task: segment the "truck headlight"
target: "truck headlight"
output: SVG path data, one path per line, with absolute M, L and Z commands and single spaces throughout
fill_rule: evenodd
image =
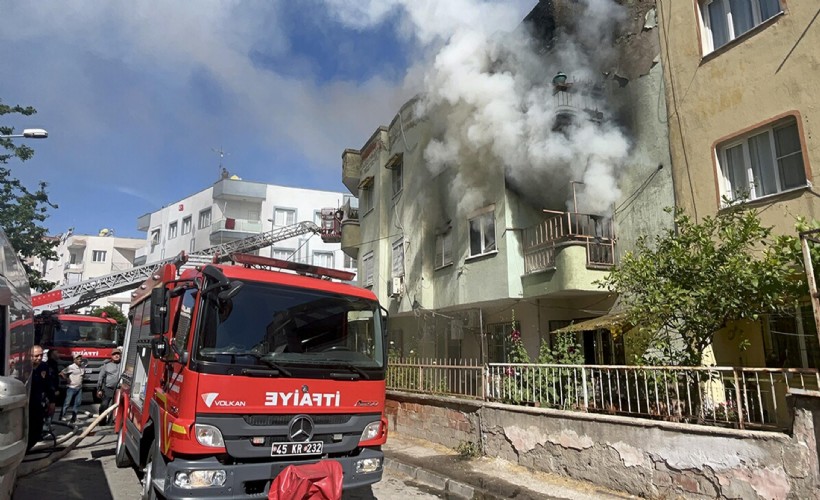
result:
M 382 465 L 382 460 L 379 458 L 371 458 L 359 460 L 355 462 L 355 471 L 357 474 L 366 473 L 370 473 L 375 472 L 381 469 Z
M 208 447 L 224 447 L 224 443 L 222 435 L 219 429 L 214 426 L 205 424 L 194 424 L 194 432 L 197 442 L 202 445 Z
M 187 489 L 217 486 L 222 486 L 225 484 L 226 476 L 225 470 L 194 470 L 192 471 L 180 471 L 175 474 L 174 483 L 176 487 Z
M 366 441 L 377 438 L 381 432 L 381 421 L 377 421 L 371 423 L 366 426 L 361 435 L 360 441 Z

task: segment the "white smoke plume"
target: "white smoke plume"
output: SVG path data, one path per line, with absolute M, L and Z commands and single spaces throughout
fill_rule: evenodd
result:
M 433 63 L 426 63 L 419 113 L 435 116 L 434 123 L 443 123 L 424 153 L 433 176 L 450 167 L 457 171 L 451 191 L 459 196 L 459 210 L 462 214 L 481 206 L 489 179 L 498 179 L 502 168 L 511 187 L 532 202 L 546 208 L 574 210 L 587 213 L 607 214 L 621 194 L 616 183 L 616 170 L 626 161 L 630 146 L 627 137 L 606 118 L 598 124 L 586 119 L 581 108 L 592 108 L 607 114 L 607 105 L 603 94 L 576 95 L 575 106 L 581 117 L 557 131 L 555 124 L 561 96 L 554 95 L 552 79 L 560 70 L 577 86 L 589 82 L 602 83 L 602 71 L 609 68 L 615 28 L 624 15 L 621 7 L 613 0 L 554 0 L 557 25 L 553 49 L 548 51 L 524 29 L 513 29 L 521 21 L 520 5 L 472 0 L 440 2 L 433 0 L 401 0 L 356 2 L 352 5 L 344 0 L 327 0 L 346 20 L 365 24 L 377 22 L 397 7 L 405 11 L 405 29 L 427 47 L 435 47 Z M 576 196 L 572 196 L 572 182 L 576 184 Z

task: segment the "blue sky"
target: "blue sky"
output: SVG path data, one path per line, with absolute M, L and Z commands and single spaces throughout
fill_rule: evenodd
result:
M 536 0 L 352 0 L 145 2 L 56 1 L 18 2 L 2 0 L 3 28 L 0 32 L 0 58 L 3 62 L 0 96 L 5 104 L 33 105 L 39 112 L 32 117 L 4 117 L 3 124 L 22 129 L 37 126 L 49 130 L 49 139 L 28 142 L 37 152 L 27 163 L 11 162 L 11 171 L 33 189 L 39 179 L 47 182 L 51 200 L 59 205 L 45 224 L 54 235 L 74 226 L 76 233 L 94 234 L 102 228 L 112 228 L 118 236 L 145 237 L 136 230 L 136 218 L 211 185 L 218 177 L 219 156 L 212 150 L 222 148 L 228 153 L 224 161 L 227 168 L 246 180 L 344 192 L 340 177 L 340 155 L 345 148 L 358 148 L 379 125 L 388 124 L 403 101 L 423 89 L 424 75 L 441 46 L 459 29 L 512 30 L 535 4 Z

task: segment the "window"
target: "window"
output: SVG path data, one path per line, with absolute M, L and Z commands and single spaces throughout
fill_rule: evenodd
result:
M 69 256 L 70 261 L 68 262 L 71 264 L 77 264 L 77 259 L 78 261 L 77 254 L 73 253 L 70 253 Z
M 150 236 L 151 245 L 157 245 L 160 241 L 160 229 L 158 228 L 151 231 L 151 238 Z
M 103 250 L 93 250 L 92 253 L 92 262 L 105 262 L 106 260 L 106 254 L 107 252 Z
M 781 12 L 780 0 L 700 0 L 700 11 L 705 31 L 704 43 L 705 52 L 709 53 L 733 40 L 772 17 Z
M 178 223 L 175 221 L 169 224 L 168 233 L 168 240 L 173 239 L 177 237 L 178 227 Z
M 508 322 L 502 323 L 488 324 L 486 328 L 487 334 L 487 348 L 488 362 L 493 363 L 505 363 L 509 362 L 509 356 L 512 345 L 511 339 L 512 329 L 512 325 Z M 520 332 L 520 322 L 515 320 L 515 329 Z
M 357 260 L 347 255 L 344 255 L 344 268 L 349 269 L 357 269 Z
M 320 210 L 315 210 L 314 213 L 313 217 L 313 221 L 317 226 L 322 227 L 323 227 L 322 214 Z
M 334 253 L 330 252 L 314 251 L 312 258 L 312 264 L 317 266 L 329 268 L 334 268 L 335 264 Z
M 196 295 L 197 291 L 194 287 L 185 291 L 174 325 L 174 343 L 178 351 L 181 352 L 187 349 L 187 344 L 191 328 L 193 311 L 196 301 Z
M 359 200 L 360 214 L 366 214 L 374 208 L 373 188 L 374 176 L 369 176 L 362 180 L 359 186 L 360 192 Z
M 395 196 L 402 191 L 402 181 L 403 154 L 399 153 L 392 156 L 385 167 L 391 170 L 391 177 L 392 195 Z
M 374 256 L 373 252 L 370 252 L 363 257 L 364 276 L 364 280 L 362 285 L 366 287 L 372 287 L 374 283 Z
M 447 232 L 436 235 L 435 259 L 434 268 L 440 268 L 449 265 L 453 263 L 452 242 L 452 231 L 447 230 Z
M 309 242 L 309 238 L 298 238 L 299 245 L 296 252 L 296 261 L 305 264 L 309 262 L 310 251 Z
M 296 210 L 292 209 L 279 208 L 275 208 L 274 211 L 273 223 L 274 227 L 279 227 L 288 226 L 292 225 L 296 223 Z
M 282 260 L 291 260 L 294 254 L 294 250 L 286 248 L 273 248 L 271 256 L 274 258 Z
M 722 193 L 731 199 L 736 199 L 748 195 L 750 199 L 754 199 L 807 185 L 800 140 L 795 118 L 791 117 L 786 120 L 718 146 L 717 153 L 722 179 Z
M 495 229 L 494 218 L 494 208 L 490 208 L 489 210 L 473 218 L 469 219 L 470 256 L 478 256 L 496 251 Z
M 772 315 L 768 318 L 767 333 L 764 344 L 766 352 L 766 366 L 774 368 L 820 368 L 820 349 L 812 308 L 808 302 L 796 307 L 793 314 Z
M 202 229 L 211 226 L 211 209 L 209 208 L 199 212 L 198 229 Z
M 181 234 L 183 235 L 188 234 L 191 232 L 192 226 L 192 220 L 191 216 L 188 216 L 182 219 L 182 227 Z
M 404 248 L 403 239 L 400 239 L 392 244 L 392 262 L 391 277 L 400 277 L 404 276 Z

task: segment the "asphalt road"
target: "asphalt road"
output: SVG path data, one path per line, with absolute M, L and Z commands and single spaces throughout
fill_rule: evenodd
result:
M 53 499 L 102 500 L 140 500 L 141 484 L 134 469 L 118 469 L 114 463 L 115 437 L 110 427 L 103 429 L 86 439 L 68 455 L 43 471 L 18 479 L 12 500 L 49 500 Z M 409 479 L 394 472 L 386 471 L 383 481 L 369 488 L 345 494 L 344 498 L 352 500 L 408 498 L 423 499 L 444 498 L 440 493 L 421 485 L 415 484 Z M 27 457 L 27 461 L 42 458 L 48 453 L 42 452 Z M 93 411 L 91 405 L 85 405 L 82 410 Z

